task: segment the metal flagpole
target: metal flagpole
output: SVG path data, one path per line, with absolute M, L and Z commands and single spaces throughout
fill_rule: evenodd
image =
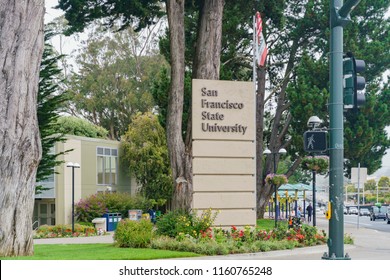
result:
M 256 66 L 256 61 L 257 47 L 256 36 L 257 32 L 256 23 L 256 16 L 253 16 L 253 80 L 255 92 L 255 96 L 256 95 L 257 89 L 257 83 Z

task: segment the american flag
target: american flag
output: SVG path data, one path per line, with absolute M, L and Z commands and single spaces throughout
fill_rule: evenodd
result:
M 268 51 L 264 37 L 262 31 L 262 21 L 261 16 L 259 12 L 257 12 L 256 15 L 255 25 L 256 37 L 256 60 L 258 65 L 260 66 L 264 66 L 266 59 L 266 58 Z

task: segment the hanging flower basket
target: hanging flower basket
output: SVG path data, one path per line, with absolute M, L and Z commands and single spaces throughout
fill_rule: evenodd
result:
M 326 156 L 318 156 L 314 157 L 307 157 L 303 158 L 302 163 L 301 161 L 302 168 L 306 170 L 317 171 L 318 173 L 322 173 L 328 170 L 329 164 L 329 158 Z
M 288 181 L 287 177 L 285 175 L 281 174 L 268 174 L 265 180 L 267 184 L 269 184 L 279 186 L 287 183 Z

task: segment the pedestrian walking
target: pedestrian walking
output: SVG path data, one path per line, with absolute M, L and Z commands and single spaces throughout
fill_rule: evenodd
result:
M 297 218 L 299 218 L 300 220 L 301 216 L 301 207 L 298 207 L 297 213 L 296 214 Z
M 311 222 L 311 220 L 313 212 L 313 208 L 310 202 L 309 204 L 306 209 L 306 210 L 308 214 L 308 222 Z

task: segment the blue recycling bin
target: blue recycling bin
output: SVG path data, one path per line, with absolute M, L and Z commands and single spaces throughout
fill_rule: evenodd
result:
M 106 213 L 102 216 L 105 217 L 107 221 L 106 223 L 107 227 L 107 231 L 115 231 L 117 227 L 117 224 L 120 222 L 121 218 L 121 214 L 119 213 Z
M 151 222 L 155 224 L 156 222 L 156 211 L 152 209 L 149 209 L 148 212 L 149 213 Z

